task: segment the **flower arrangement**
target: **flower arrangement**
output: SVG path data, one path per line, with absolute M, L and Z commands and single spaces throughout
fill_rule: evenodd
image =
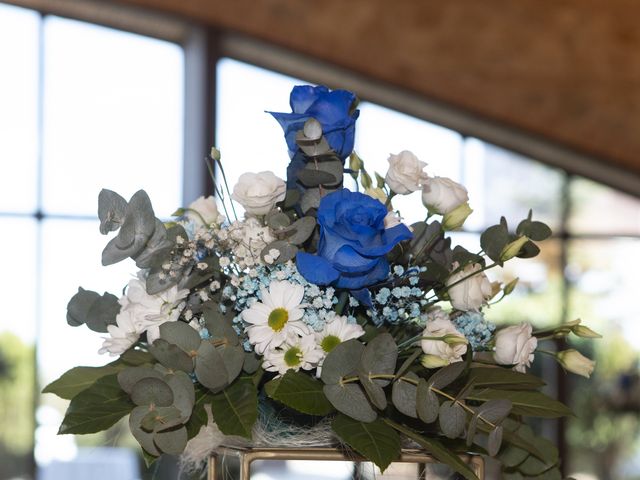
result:
M 595 364 L 574 350 L 555 353 L 538 349 L 539 342 L 568 335 L 599 336 L 578 321 L 540 332 L 525 324 L 498 329 L 485 317 L 486 307 L 510 294 L 516 285 L 492 283 L 484 273 L 516 257 L 527 258 L 539 254 L 537 243 L 551 236 L 550 228 L 528 215 L 511 231 L 504 218 L 481 234 L 479 253 L 452 245 L 447 232 L 460 228 L 471 212 L 466 189 L 455 181 L 425 174 L 426 165 L 408 150 L 391 156 L 385 177 L 375 173 L 375 184 L 361 159 L 353 152 L 357 99 L 352 92 L 300 85 L 291 91 L 291 113 L 271 113 L 283 128 L 291 160 L 285 181 L 269 171 L 243 174 L 233 189 L 215 186 L 217 197 L 203 197 L 176 212 L 174 222 L 159 221 L 145 192 L 139 191 L 128 201 L 113 191 L 101 190 L 97 204 L 101 233 L 117 232 L 102 251 L 103 266 L 131 258 L 139 270 L 121 297 L 79 289 L 68 304 L 67 323 L 106 334 L 101 351 L 118 358 L 103 367 L 75 367 L 43 390 L 71 400 L 59 434 L 84 434 L 105 430 L 125 416 L 149 463 L 162 454 L 180 454 L 214 425 L 225 438 L 252 437 L 261 405 L 269 403 L 311 422 L 330 422 L 333 437 L 384 469 L 400 455 L 402 442 L 412 441 L 469 480 L 477 477 L 457 453 L 470 452 L 496 457 L 502 463 L 506 478 L 556 478 L 559 474 L 557 449 L 525 424 L 523 417 L 552 418 L 570 414 L 569 408 L 541 392 L 542 380 L 526 372 L 538 352 L 553 354 L 566 370 L 589 377 Z M 421 190 L 426 219 L 408 226 L 393 206 L 393 197 Z M 206 164 L 223 172 L 219 151 L 214 148 Z M 235 216 L 236 205 L 244 207 L 244 218 Z

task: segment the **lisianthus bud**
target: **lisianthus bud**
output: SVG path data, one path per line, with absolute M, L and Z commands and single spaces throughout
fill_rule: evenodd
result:
M 423 185 L 422 194 L 422 201 L 426 208 L 432 213 L 443 215 L 448 214 L 463 204 L 467 203 L 469 199 L 467 190 L 464 186 L 446 177 L 433 177 L 427 179 Z
M 503 249 L 500 255 L 500 261 L 506 261 L 516 256 L 527 241 L 529 241 L 528 237 L 522 236 L 507 244 Z
M 577 325 L 572 327 L 572 331 L 576 336 L 584 338 L 602 338 L 602 336 L 588 327 L 583 325 Z
M 376 188 L 370 187 L 372 188 L 367 188 L 364 193 L 369 196 L 378 200 L 382 203 L 384 204 L 387 200 L 387 196 L 384 191 L 380 188 Z
M 213 196 L 203 197 L 205 196 L 201 196 L 191 203 L 188 208 L 183 210 L 184 214 L 193 222 L 197 225 L 208 225 L 219 222 L 221 220 L 221 216 L 218 211 L 216 201 Z
M 422 365 L 426 368 L 431 369 L 440 368 L 449 365 L 449 360 L 443 358 L 436 355 L 424 354 L 426 355 L 422 355 L 420 360 Z
M 468 217 L 473 211 L 470 207 L 468 203 L 463 203 L 457 207 L 453 210 L 445 214 L 443 218 L 442 227 L 445 231 L 451 231 L 460 229 Z
M 363 164 L 363 163 L 359 156 L 354 152 L 350 154 L 349 161 L 349 167 L 352 171 L 356 173 L 362 168 Z
M 467 339 L 459 334 L 447 334 L 442 337 L 442 341 L 449 345 L 455 346 L 456 345 L 466 345 L 469 343 Z
M 394 193 L 404 195 L 409 194 L 419 189 L 422 184 L 427 180 L 428 176 L 423 170 L 427 163 L 420 161 L 411 151 L 403 151 L 396 155 L 392 154 L 388 157 L 389 168 L 385 178 L 387 184 Z
M 596 362 L 591 360 L 583 355 L 575 349 L 569 349 L 557 353 L 556 357 L 558 361 L 564 369 L 570 372 L 589 378 L 595 368 Z
M 210 152 L 210 156 L 213 160 L 218 161 L 221 159 L 221 154 L 219 150 L 215 147 L 212 147 Z
M 525 323 L 504 328 L 496 332 L 495 337 L 495 344 L 494 359 L 498 364 L 507 365 L 514 365 L 514 370 L 521 372 L 525 372 L 525 368 L 530 366 L 534 358 L 534 352 L 537 347 L 537 338 L 532 335 L 532 325 Z

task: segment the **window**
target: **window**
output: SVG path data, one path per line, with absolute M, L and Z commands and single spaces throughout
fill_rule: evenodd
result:
M 0 247 L 9 265 L 0 282 L 6 309 L 0 321 L 0 347 L 4 368 L 0 370 L 0 389 L 3 405 L 0 416 L 0 477 L 11 478 L 30 473 L 33 442 L 33 406 L 38 404 L 34 454 L 45 478 L 79 478 L 57 461 L 76 456 L 78 444 L 104 444 L 104 438 L 96 439 L 55 435 L 66 405 L 48 394 L 39 399 L 36 392 L 74 365 L 103 365 L 109 358 L 96 353 L 101 344 L 100 335 L 87 335 L 85 328 L 73 329 L 66 324 L 66 304 L 82 280 L 84 287 L 100 291 L 120 292 L 132 270 L 126 263 L 100 269 L 99 258 L 106 241 L 97 230 L 97 194 L 101 188 L 111 188 L 127 198 L 142 187 L 153 197 L 157 215 L 167 217 L 182 202 L 184 62 L 183 48 L 175 44 L 85 23 L 0 4 L 0 61 L 3 65 L 0 88 Z M 131 457 L 112 454 L 112 462 L 131 465 Z M 35 349 L 37 345 L 37 379 L 33 379 Z

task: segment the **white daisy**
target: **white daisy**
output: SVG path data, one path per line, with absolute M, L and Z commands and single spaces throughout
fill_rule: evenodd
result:
M 283 344 L 289 336 L 306 335 L 310 333 L 310 329 L 302 320 L 304 310 L 300 308 L 304 293 L 304 287 L 287 281 L 272 281 L 267 289 L 261 289 L 262 298 L 261 302 L 256 302 L 248 309 L 242 312 L 242 316 L 245 322 L 252 324 L 246 328 L 250 343 L 254 345 L 255 352 L 262 355 L 268 348 L 273 349 Z
M 136 331 L 134 324 L 130 316 L 126 314 L 118 314 L 116 318 L 116 325 L 108 325 L 107 328 L 110 337 L 104 337 L 102 348 L 100 348 L 99 353 L 102 354 L 109 352 L 111 356 L 121 355 L 138 341 L 139 335 Z
M 336 316 L 326 323 L 322 331 L 315 333 L 316 341 L 325 356 L 336 346 L 345 341 L 362 336 L 365 332 L 361 326 L 355 323 L 349 323 L 347 316 Z
M 314 335 L 310 334 L 302 337 L 290 336 L 285 343 L 276 349 L 269 349 L 264 354 L 263 368 L 268 371 L 277 372 L 281 375 L 285 374 L 289 370 L 297 371 L 301 369 L 305 370 L 309 370 L 316 367 L 323 355 L 322 351 L 318 347 L 315 340 Z

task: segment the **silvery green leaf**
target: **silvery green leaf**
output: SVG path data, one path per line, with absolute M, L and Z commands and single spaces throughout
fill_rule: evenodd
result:
M 173 242 L 167 238 L 167 231 L 162 221 L 157 218 L 154 232 L 142 251 L 137 255 L 131 258 L 135 260 L 137 268 L 149 268 L 158 263 L 158 258 L 164 258 L 174 246 Z
M 181 321 L 177 321 L 173 322 L 166 322 L 159 327 L 160 337 L 170 343 L 178 346 L 183 351 L 188 353 L 193 351 L 197 351 L 202 341 L 198 332 L 187 324 Z
M 362 371 L 369 375 L 376 375 L 380 374 L 389 375 L 393 375 L 395 372 L 398 353 L 398 348 L 392 335 L 388 333 L 383 333 L 378 335 L 368 343 L 363 352 L 360 363 Z M 382 386 L 388 385 L 392 380 L 383 378 L 373 380 L 376 383 Z
M 219 258 L 215 256 L 208 256 L 199 263 L 204 263 L 208 266 L 203 270 L 192 266 L 190 270 L 183 270 L 183 275 L 181 279 L 178 283 L 180 288 L 190 290 L 219 274 L 220 271 Z
M 149 432 L 157 432 L 175 427 L 183 424 L 183 420 L 180 411 L 176 408 L 172 406 L 166 407 L 157 407 L 147 413 L 142 419 L 140 425 L 143 430 Z
M 316 157 L 329 154 L 333 151 L 323 135 L 318 139 L 310 139 L 305 136 L 303 130 L 297 131 L 296 142 L 305 155 L 312 157 Z
M 149 347 L 150 353 L 164 366 L 170 369 L 175 369 L 190 373 L 193 371 L 193 359 L 185 352 L 177 346 L 168 342 L 160 337 Z
M 104 266 L 113 264 L 130 257 L 134 257 L 140 254 L 155 231 L 156 219 L 148 195 L 142 189 L 134 194 L 126 208 L 124 220 L 117 236 L 110 241 L 102 252 L 102 263 Z
M 384 410 L 387 406 L 387 401 L 385 393 L 381 386 L 370 379 L 367 373 L 360 371 L 359 376 L 360 382 L 371 402 L 374 406 L 380 410 Z
M 542 222 L 536 221 L 532 221 L 529 219 L 524 219 L 518 226 L 516 230 L 517 235 L 523 235 L 534 241 L 542 241 L 550 237 L 552 233 L 551 229 L 547 225 Z
M 298 248 L 287 241 L 280 240 L 276 240 L 267 245 L 260 253 L 260 257 L 264 260 L 266 255 L 270 254 L 271 250 L 277 250 L 279 253 L 278 257 L 273 262 L 277 264 L 284 263 L 296 257 L 298 250 Z
M 98 216 L 100 220 L 100 233 L 104 235 L 112 231 L 119 229 L 124 220 L 127 203 L 125 199 L 115 192 L 107 189 L 102 189 L 98 197 Z
M 313 164 L 308 164 L 306 168 L 302 169 L 297 172 L 297 177 L 300 183 L 306 187 L 317 187 L 321 185 L 328 184 L 333 184 L 336 180 L 334 176 L 330 173 L 315 169 Z
M 95 292 L 84 289 L 80 287 L 77 293 L 72 297 L 67 306 L 67 321 L 70 326 L 77 326 L 86 324 L 91 330 L 102 333 L 107 333 L 107 325 L 116 324 L 115 319 L 120 310 L 120 306 L 117 297 L 111 294 L 105 292 L 102 296 Z
M 253 374 L 260 368 L 262 359 L 254 352 L 245 352 L 245 358 L 243 366 L 243 371 L 249 374 Z
M 307 188 L 304 192 L 300 201 L 300 207 L 303 213 L 307 214 L 310 210 L 319 208 L 320 198 L 321 200 L 320 190 L 317 188 Z
M 316 221 L 314 217 L 306 216 L 299 219 L 287 228 L 282 229 L 279 233 L 285 235 L 285 238 L 288 243 L 296 245 L 300 245 L 306 241 L 313 233 L 316 226 Z
M 499 452 L 502 442 L 503 430 L 503 426 L 498 426 L 489 433 L 487 450 L 490 456 L 495 456 Z
M 173 404 L 180 411 L 184 421 L 188 420 L 191 415 L 195 402 L 195 390 L 193 382 L 188 374 L 178 370 L 166 374 L 163 379 L 171 389 L 174 397 Z
M 145 284 L 146 290 L 149 295 L 155 295 L 164 291 L 178 284 L 181 279 L 181 275 L 171 276 L 167 275 L 160 267 L 152 268 L 147 277 Z
M 504 448 L 499 452 L 498 458 L 503 465 L 508 468 L 513 468 L 519 465 L 529 456 L 529 452 L 510 443 L 506 443 Z
M 277 210 L 273 210 L 266 216 L 266 222 L 269 227 L 274 231 L 278 231 L 287 227 L 291 224 L 291 220 L 289 216 Z
M 163 380 L 155 378 L 143 378 L 134 385 L 131 391 L 131 399 L 137 406 L 148 405 L 156 405 L 162 407 L 170 406 L 173 402 L 173 393 L 171 389 Z
M 195 373 L 197 378 L 200 383 L 215 393 L 223 389 L 229 382 L 228 376 L 222 356 L 214 346 L 209 341 L 205 341 L 200 345 L 195 358 Z
M 333 182 L 330 182 L 323 184 L 326 187 L 333 188 L 337 188 L 341 186 L 343 182 L 344 171 L 343 162 L 335 156 L 326 156 L 328 157 L 323 157 L 317 162 L 317 166 L 318 170 L 328 173 L 334 178 Z
M 437 389 L 442 389 L 455 381 L 464 371 L 466 367 L 465 362 L 454 362 L 436 371 L 428 380 L 430 386 Z
M 405 381 L 401 378 L 394 382 L 392 389 L 392 401 L 395 407 L 403 414 L 413 418 L 418 418 L 417 411 L 417 387 L 413 384 Z M 418 377 L 415 373 L 411 372 L 404 376 L 417 381 Z
M 462 407 L 457 403 L 447 400 L 440 405 L 439 416 L 439 425 L 444 435 L 449 438 L 454 439 L 460 436 L 464 430 L 466 419 L 465 413 Z
M 471 446 L 475 439 L 479 418 L 476 413 L 471 419 L 467 427 L 466 442 L 467 446 Z
M 527 241 L 522 247 L 520 251 L 517 255 L 518 258 L 532 258 L 536 256 L 540 253 L 540 248 L 536 244 L 531 241 Z
M 234 346 L 217 347 L 222 353 L 222 357 L 227 374 L 228 383 L 231 383 L 241 372 L 245 359 L 245 354 L 244 350 L 241 346 L 238 345 Z
M 437 419 L 440 406 L 437 396 L 429 387 L 428 383 L 423 379 L 419 379 L 416 394 L 417 399 L 416 408 L 418 416 L 424 423 L 432 423 Z
M 323 387 L 323 391 L 326 397 L 337 410 L 346 415 L 354 419 L 364 422 L 373 422 L 378 416 L 371 406 L 365 394 L 360 386 L 353 383 L 348 384 L 328 384 Z
M 499 263 L 501 254 L 504 248 L 510 241 L 510 236 L 506 226 L 502 223 L 490 227 L 481 234 L 480 242 L 483 249 L 489 258 Z
M 498 423 L 508 416 L 512 408 L 512 402 L 507 399 L 492 399 L 473 409 L 485 420 L 494 424 Z
M 164 453 L 172 455 L 178 455 L 182 454 L 186 446 L 188 439 L 186 428 L 184 426 L 177 429 L 159 432 L 154 434 L 153 438 L 154 442 L 158 449 Z
M 290 210 L 299 202 L 301 197 L 300 192 L 296 189 L 287 189 L 285 199 L 281 202 L 277 204 L 284 210 Z
M 143 379 L 150 378 L 162 379 L 163 375 L 154 368 L 143 366 L 137 367 L 130 367 L 123 370 L 118 373 L 117 378 L 119 385 L 126 393 L 130 394 L 137 383 Z
M 205 324 L 212 340 L 220 340 L 229 345 L 234 346 L 239 344 L 238 335 L 232 325 L 231 320 L 228 316 L 229 314 L 223 314 L 219 309 L 217 305 L 211 305 L 203 309 Z M 231 315 L 235 315 L 231 309 Z
M 358 368 L 362 354 L 365 348 L 364 345 L 354 338 L 345 342 L 339 344 L 329 352 L 323 363 L 321 378 L 325 384 L 336 384 L 340 382 L 343 377 L 354 373 Z
M 161 455 L 161 453 L 154 444 L 153 439 L 154 433 L 142 429 L 142 421 L 149 412 L 149 408 L 146 406 L 139 406 L 132 410 L 129 416 L 129 426 L 131 433 L 145 451 L 152 455 L 157 456 Z

